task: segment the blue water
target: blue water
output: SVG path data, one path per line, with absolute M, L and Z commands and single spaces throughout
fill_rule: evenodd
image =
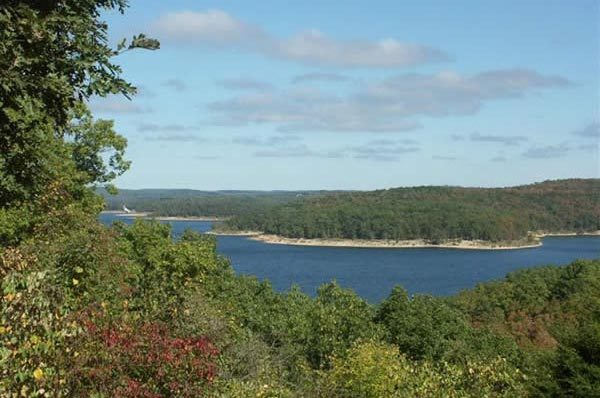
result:
M 348 287 L 369 301 L 375 303 L 386 297 L 394 286 L 399 284 L 405 287 L 409 293 L 428 293 L 436 295 L 449 295 L 482 282 L 504 277 L 509 272 L 522 268 L 548 264 L 567 264 L 576 259 L 583 258 L 589 259 L 600 258 L 600 237 L 583 236 L 579 237 L 548 237 L 543 240 L 543 246 L 529 249 L 488 251 L 484 250 L 465 250 L 432 248 L 418 249 L 339 248 L 275 245 L 254 241 L 244 237 L 218 236 L 217 241 L 218 252 L 231 259 L 234 270 L 239 273 L 254 275 L 260 279 L 268 279 L 277 290 L 283 291 L 297 283 L 307 294 L 314 294 L 321 284 L 335 280 L 344 287 Z M 187 227 L 202 232 L 210 230 L 211 222 L 187 221 L 170 221 L 175 235 L 180 235 Z M 108 224 L 115 219 L 114 215 L 103 214 L 100 219 Z M 131 222 L 127 217 L 117 217 L 126 222 Z

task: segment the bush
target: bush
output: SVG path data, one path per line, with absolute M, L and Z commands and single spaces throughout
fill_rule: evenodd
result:
M 208 338 L 203 336 L 187 337 L 176 337 L 168 325 L 156 322 L 115 320 L 107 318 L 101 310 L 83 312 L 80 321 L 84 328 L 84 333 L 72 348 L 78 352 L 69 380 L 74 395 L 87 396 L 97 394 L 108 397 L 165 397 L 169 396 L 192 397 L 206 396 L 217 374 L 217 362 L 219 351 Z

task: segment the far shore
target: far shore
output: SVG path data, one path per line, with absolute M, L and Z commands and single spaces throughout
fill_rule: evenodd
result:
M 212 230 L 205 233 L 207 234 L 221 236 L 242 236 L 251 237 L 264 236 L 263 232 L 257 231 L 216 231 Z
M 154 215 L 148 212 L 132 212 L 128 213 L 121 211 L 110 210 L 106 210 L 101 213 L 108 214 L 113 214 L 119 217 L 124 217 L 141 218 L 152 219 L 162 221 L 209 221 L 214 222 L 219 221 L 223 221 L 227 219 L 227 217 L 221 217 L 223 218 L 208 216 L 166 216 Z

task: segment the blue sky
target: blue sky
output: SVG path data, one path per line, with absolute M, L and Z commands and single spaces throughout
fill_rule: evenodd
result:
M 134 0 L 124 16 L 113 12 L 104 15 L 110 26 L 111 41 L 143 32 L 161 40 L 161 50 L 154 52 L 144 51 L 124 53 L 118 59 L 127 77 L 140 91 L 132 101 L 117 97 L 91 100 L 96 117 L 114 119 L 118 131 L 129 139 L 128 158 L 134 162 L 130 171 L 116 181 L 122 188 L 269 189 L 368 189 L 420 185 L 506 186 L 559 178 L 600 176 L 599 152 L 600 140 L 600 10 L 598 1 L 347 1 L 343 2 L 303 1 L 165 1 Z

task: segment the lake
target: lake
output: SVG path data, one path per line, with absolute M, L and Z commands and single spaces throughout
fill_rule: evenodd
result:
M 506 273 L 522 268 L 548 264 L 565 265 L 578 258 L 592 259 L 600 257 L 600 236 L 560 237 L 545 237 L 541 247 L 515 250 L 468 250 L 431 248 L 416 249 L 341 248 L 277 245 L 264 243 L 237 236 L 218 236 L 217 241 L 218 252 L 231 259 L 233 268 L 237 273 L 253 275 L 261 279 L 268 279 L 276 290 L 285 291 L 293 284 L 299 285 L 304 292 L 313 295 L 321 284 L 335 280 L 341 285 L 352 289 L 359 295 L 373 303 L 379 302 L 387 296 L 393 287 L 398 284 L 404 286 L 410 294 L 425 293 L 436 295 L 450 295 L 466 288 L 474 287 L 477 283 L 502 278 Z M 199 221 L 167 221 L 172 226 L 174 235 L 178 236 L 187 228 L 202 232 L 210 231 L 211 223 Z M 99 219 L 108 224 L 116 220 L 131 222 L 131 218 L 102 214 Z

